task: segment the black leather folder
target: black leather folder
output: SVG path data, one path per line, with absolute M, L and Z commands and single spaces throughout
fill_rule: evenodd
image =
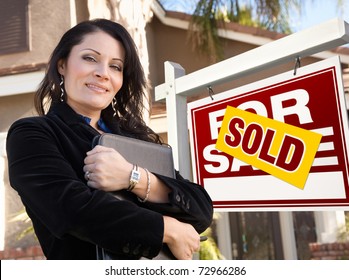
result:
M 126 160 L 133 164 L 137 164 L 138 166 L 146 168 L 150 171 L 158 174 L 173 178 L 175 177 L 175 173 L 172 150 L 170 146 L 157 144 L 123 136 L 112 134 L 106 133 L 101 135 L 96 136 L 93 142 L 93 146 L 100 145 L 108 147 L 113 148 L 119 152 Z

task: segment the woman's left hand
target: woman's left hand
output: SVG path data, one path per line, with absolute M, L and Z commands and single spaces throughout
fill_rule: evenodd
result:
M 85 178 L 87 181 L 87 185 L 94 188 L 100 189 L 107 192 L 115 191 L 127 188 L 129 184 L 130 175 L 133 165 L 126 160 L 120 153 L 113 149 L 98 145 L 88 152 L 84 161 L 85 165 L 82 170 L 85 172 Z

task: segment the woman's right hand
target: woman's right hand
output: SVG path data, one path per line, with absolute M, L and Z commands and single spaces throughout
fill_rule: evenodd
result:
M 167 244 L 172 253 L 177 259 L 182 260 L 191 260 L 193 256 L 193 253 L 199 251 L 200 245 L 200 237 L 192 225 L 185 223 L 179 221 L 174 218 L 168 216 L 164 216 L 164 235 L 163 242 Z

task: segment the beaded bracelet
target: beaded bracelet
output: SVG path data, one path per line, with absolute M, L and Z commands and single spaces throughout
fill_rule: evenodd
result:
M 145 168 L 143 169 L 146 171 L 147 177 L 147 188 L 146 195 L 144 199 L 142 199 L 138 197 L 138 200 L 143 203 L 144 203 L 148 200 L 150 192 L 151 186 L 150 178 L 150 174 L 148 170 Z

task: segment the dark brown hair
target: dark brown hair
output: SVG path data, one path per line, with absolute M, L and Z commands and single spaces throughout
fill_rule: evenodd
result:
M 60 60 L 66 60 L 74 46 L 80 44 L 86 35 L 99 31 L 103 31 L 122 43 L 125 50 L 125 60 L 123 70 L 123 84 L 119 92 L 115 93 L 117 115 L 113 117 L 114 112 L 112 108 L 111 104 L 102 111 L 102 118 L 109 128 L 113 131 L 117 131 L 117 126 L 125 133 L 131 136 L 144 140 L 154 142 L 161 143 L 160 137 L 146 125 L 142 117 L 142 113 L 145 107 L 143 101 L 147 84 L 143 69 L 139 59 L 138 52 L 133 40 L 125 28 L 121 25 L 115 22 L 105 19 L 96 19 L 79 23 L 65 33 L 52 53 L 47 67 L 45 76 L 38 89 L 35 95 L 35 107 L 39 115 L 45 115 L 45 106 L 51 102 L 51 106 L 55 103 L 60 102 L 60 76 L 57 65 Z

